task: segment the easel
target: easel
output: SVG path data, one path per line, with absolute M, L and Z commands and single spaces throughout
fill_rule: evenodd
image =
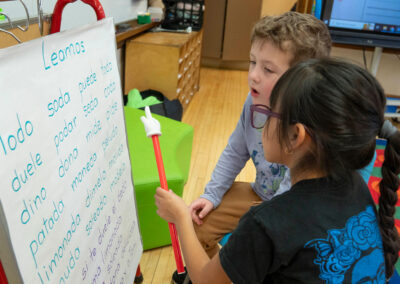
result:
M 41 0 L 37 0 L 38 10 L 38 17 L 30 18 L 28 10 L 26 6 L 22 0 L 20 1 L 24 8 L 26 13 L 26 20 L 12 21 L 11 18 L 0 10 L 0 16 L 1 16 L 9 21 L 6 23 L 0 24 L 0 49 L 9 47 L 19 43 L 28 41 L 53 33 L 59 32 L 61 23 L 62 11 L 65 6 L 70 3 L 77 0 L 59 0 L 56 4 L 53 15 L 43 15 L 41 5 Z M 105 18 L 105 14 L 103 8 L 98 0 L 81 0 L 85 3 L 91 6 L 95 10 L 98 20 Z M 8 265 L 9 260 L 2 262 L 0 259 L 0 284 L 9 284 L 4 268 L 10 267 L 8 270 L 12 267 L 16 268 L 16 262 L 12 266 Z M 136 272 L 135 283 L 140 283 L 144 280 L 139 265 Z M 11 277 L 10 280 L 18 282 L 22 282 L 21 278 L 17 280 Z M 17 275 L 20 273 L 14 271 L 10 274 Z M 25 24 L 25 28 L 21 26 Z M 10 256 L 13 253 L 9 252 Z
M 0 27 L 10 33 L 0 32 L 0 48 L 4 48 L 15 45 L 18 41 L 23 42 L 29 41 L 42 36 L 48 35 L 50 31 L 51 15 L 44 15 L 42 19 L 42 26 L 43 34 L 40 33 L 39 24 L 39 17 L 30 18 L 29 23 L 29 27 L 27 31 L 23 31 L 14 26 L 19 25 L 26 22 L 23 20 L 13 22 L 13 26 L 12 29 L 9 23 L 0 24 Z M 9 33 L 13 34 L 14 36 L 10 35 Z
M 50 22 L 51 18 L 50 15 L 43 15 L 41 0 L 37 0 L 37 10 L 38 14 L 37 17 L 31 18 L 27 7 L 23 1 L 19 0 L 21 4 L 25 11 L 26 16 L 24 20 L 14 21 L 12 19 L 7 13 L 6 11 L 0 11 L 0 16 L 1 16 L 8 21 L 0 24 L 0 48 L 8 47 L 16 44 L 16 42 L 20 43 L 34 39 L 39 37 L 45 35 L 49 34 Z M 2 2 L 6 2 L 6 0 L 2 0 Z
M 43 15 L 41 12 L 41 8 L 38 6 L 38 17 L 29 17 L 28 11 L 26 20 L 13 21 L 6 14 L 7 11 L 3 11 L 6 17 L 6 21 L 0 22 L 0 28 L 7 32 L 0 32 L 0 48 L 4 48 L 12 46 L 22 42 L 26 42 L 52 33 L 59 31 L 62 8 L 67 4 L 77 0 L 60 0 L 56 3 L 59 3 L 58 8 L 60 12 L 58 20 L 58 29 L 53 30 L 52 23 L 55 23 L 54 14 L 56 13 Z M 153 27 L 159 23 L 152 23 L 144 25 L 138 25 L 136 20 L 133 20 L 126 23 L 131 27 L 123 32 L 117 32 L 116 37 L 118 47 L 122 47 L 127 39 Z M 5 259 L 2 264 L 0 260 L 0 284 L 4 284 L 8 282 L 4 269 L 8 271 Z M 143 281 L 143 277 L 139 267 L 137 267 L 135 283 L 140 283 Z M 85 0 L 84 3 L 88 4 L 97 2 L 99 1 Z M 95 9 L 97 15 L 99 20 L 99 12 Z M 10 281 L 14 283 L 13 279 L 9 278 Z M 37 0 L 38 5 L 42 2 Z M 23 27 L 23 29 L 17 27 Z M 19 2 L 23 3 L 21 0 Z
M 372 59 L 372 62 L 370 67 L 370 71 L 372 75 L 376 76 L 380 60 L 382 55 L 383 49 L 382 47 L 375 47 Z
M 42 14 L 41 6 L 41 2 L 42 1 L 38 0 L 38 17 L 32 18 L 29 17 L 29 13 L 23 1 L 20 1 L 24 8 L 26 13 L 26 20 L 12 21 L 11 18 L 4 12 L 0 12 L 0 15 L 7 19 L 8 22 L 0 24 L 0 49 L 12 46 L 16 44 L 34 39 L 39 37 L 45 35 L 49 34 L 50 28 L 50 16 Z M 9 284 L 2 262 L 0 261 L 0 284 Z M 17 274 L 17 271 L 12 273 Z M 14 279 L 13 281 L 19 281 Z

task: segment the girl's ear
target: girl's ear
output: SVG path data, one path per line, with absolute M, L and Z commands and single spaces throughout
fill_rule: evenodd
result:
M 304 125 L 300 123 L 296 123 L 290 127 L 289 134 L 289 138 L 291 149 L 291 151 L 295 150 L 302 146 L 305 142 L 306 135 L 306 131 Z

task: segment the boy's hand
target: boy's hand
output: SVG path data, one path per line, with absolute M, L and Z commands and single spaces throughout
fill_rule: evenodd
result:
M 177 195 L 171 190 L 167 191 L 159 187 L 156 190 L 155 200 L 156 205 L 158 208 L 157 213 L 160 217 L 169 222 L 176 224 L 187 216 L 189 219 L 189 213 L 188 208 L 182 198 Z
M 202 220 L 213 208 L 214 207 L 212 202 L 204 198 L 198 198 L 197 200 L 193 201 L 189 207 L 190 214 L 192 218 L 193 221 L 198 225 L 204 224 Z

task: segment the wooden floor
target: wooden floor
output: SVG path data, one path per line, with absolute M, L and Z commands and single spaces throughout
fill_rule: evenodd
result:
M 190 170 L 188 181 L 184 189 L 183 197 L 187 204 L 200 196 L 203 192 L 205 186 L 209 179 L 217 161 L 238 121 L 245 100 L 248 92 L 247 72 L 243 71 L 223 70 L 219 69 L 201 68 L 200 89 L 195 95 L 189 106 L 184 113 L 182 121 L 194 127 L 194 135 Z M 144 279 L 143 284 L 159 284 L 170 283 L 171 277 L 176 268 L 173 252 L 171 246 L 144 251 L 140 264 Z M 247 165 L 240 174 L 237 179 L 243 181 L 254 181 L 255 173 L 254 167 Z

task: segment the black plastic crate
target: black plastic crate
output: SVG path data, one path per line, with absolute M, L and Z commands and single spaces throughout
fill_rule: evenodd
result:
M 193 31 L 197 31 L 201 29 L 203 22 L 204 0 L 163 0 L 165 7 L 165 15 L 164 19 L 161 24 L 162 28 L 176 30 L 181 29 L 185 29 L 191 27 Z

